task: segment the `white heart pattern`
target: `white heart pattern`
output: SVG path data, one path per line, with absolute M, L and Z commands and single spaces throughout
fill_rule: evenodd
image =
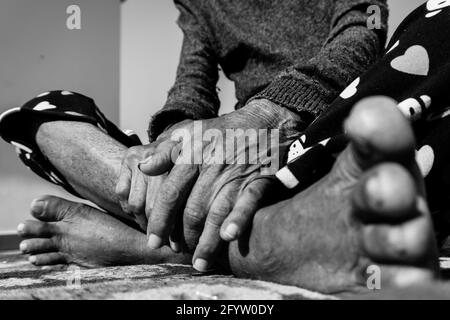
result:
M 357 92 L 357 88 L 360 82 L 360 78 L 359 77 L 353 81 L 340 95 L 340 97 L 344 99 L 348 99 L 355 95 Z
M 42 101 L 33 108 L 33 110 L 40 111 L 51 109 L 55 109 L 57 107 L 53 105 L 52 105 L 47 101 Z
M 416 160 L 420 170 L 423 176 L 424 177 L 429 176 L 428 175 L 432 169 L 434 163 L 435 157 L 435 155 L 433 150 L 430 145 L 425 145 L 418 151 L 416 151 Z
M 427 50 L 422 46 L 418 45 L 414 45 L 406 50 L 405 54 L 396 58 L 391 61 L 391 67 L 396 70 L 404 73 L 421 76 L 427 76 L 429 72 L 430 61 Z

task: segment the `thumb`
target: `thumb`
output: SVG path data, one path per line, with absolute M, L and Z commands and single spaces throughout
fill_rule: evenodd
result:
M 178 157 L 179 153 L 181 149 L 180 143 L 175 141 L 167 141 L 160 144 L 157 148 L 154 154 L 143 160 L 139 162 L 138 167 L 140 171 L 146 175 L 153 176 L 157 176 L 170 171 Z

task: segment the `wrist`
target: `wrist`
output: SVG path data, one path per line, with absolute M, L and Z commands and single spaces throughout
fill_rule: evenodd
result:
M 307 122 L 303 120 L 300 115 L 267 99 L 254 99 L 241 109 L 247 116 L 256 117 L 262 122 L 266 129 L 285 129 L 299 133 L 304 130 L 305 130 Z

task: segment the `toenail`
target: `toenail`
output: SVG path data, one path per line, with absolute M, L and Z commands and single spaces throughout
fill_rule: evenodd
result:
M 35 213 L 42 213 L 44 211 L 45 207 L 45 202 L 41 200 L 33 200 L 32 204 L 31 205 L 31 210 Z
M 18 225 L 17 230 L 19 232 L 23 232 L 25 228 L 25 225 L 22 223 Z
M 379 175 L 375 175 L 368 180 L 366 184 L 366 193 L 369 197 L 369 199 L 376 197 L 379 195 L 381 187 L 381 183 Z
M 208 269 L 208 262 L 204 259 L 199 258 L 195 260 L 193 267 L 198 271 L 202 272 L 206 272 Z
M 148 247 L 149 245 L 150 249 L 157 249 L 161 247 L 162 243 L 162 239 L 158 236 L 154 234 L 150 234 L 148 242 Z
M 19 246 L 19 248 L 23 253 L 27 248 L 27 244 L 25 242 L 21 242 Z
M 36 262 L 36 257 L 34 256 L 30 256 L 28 259 L 29 262 L 33 264 Z

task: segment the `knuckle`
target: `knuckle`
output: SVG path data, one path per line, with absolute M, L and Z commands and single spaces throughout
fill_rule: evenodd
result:
M 184 215 L 185 224 L 190 227 L 193 227 L 197 225 L 202 225 L 205 219 L 205 216 L 202 210 L 186 206 L 188 207 L 185 207 L 183 215 Z
M 143 209 L 144 207 L 142 203 L 136 202 L 129 202 L 128 204 L 128 208 L 129 212 L 135 214 L 139 214 L 143 213 Z
M 209 243 L 204 243 L 200 242 L 198 246 L 197 251 L 198 256 L 205 258 L 209 258 L 210 257 L 214 254 L 215 250 L 215 246 Z
M 223 211 L 210 211 L 208 214 L 207 223 L 209 226 L 217 228 L 217 227 L 221 227 L 220 226 L 226 217 L 227 215 L 227 213 Z
M 128 196 L 127 191 L 127 189 L 124 183 L 119 183 L 116 185 L 115 192 L 118 197 L 123 198 Z
M 262 190 L 259 188 L 254 187 L 250 186 L 246 188 L 245 191 L 247 193 L 252 197 L 258 199 L 262 198 L 263 194 Z
M 128 203 L 127 201 L 119 201 L 119 203 L 121 207 L 123 212 L 127 214 L 131 214 L 131 212 L 129 208 Z
M 86 210 L 86 205 L 85 205 L 81 203 L 65 203 L 65 205 L 61 206 L 58 211 L 58 217 L 71 217 L 72 215 L 76 215 L 80 213 L 81 212 L 85 212 Z
M 180 195 L 180 191 L 178 186 L 174 183 L 170 182 L 164 184 L 163 188 L 161 191 L 161 200 L 166 203 L 170 203 L 169 204 L 174 202 L 178 199 Z

